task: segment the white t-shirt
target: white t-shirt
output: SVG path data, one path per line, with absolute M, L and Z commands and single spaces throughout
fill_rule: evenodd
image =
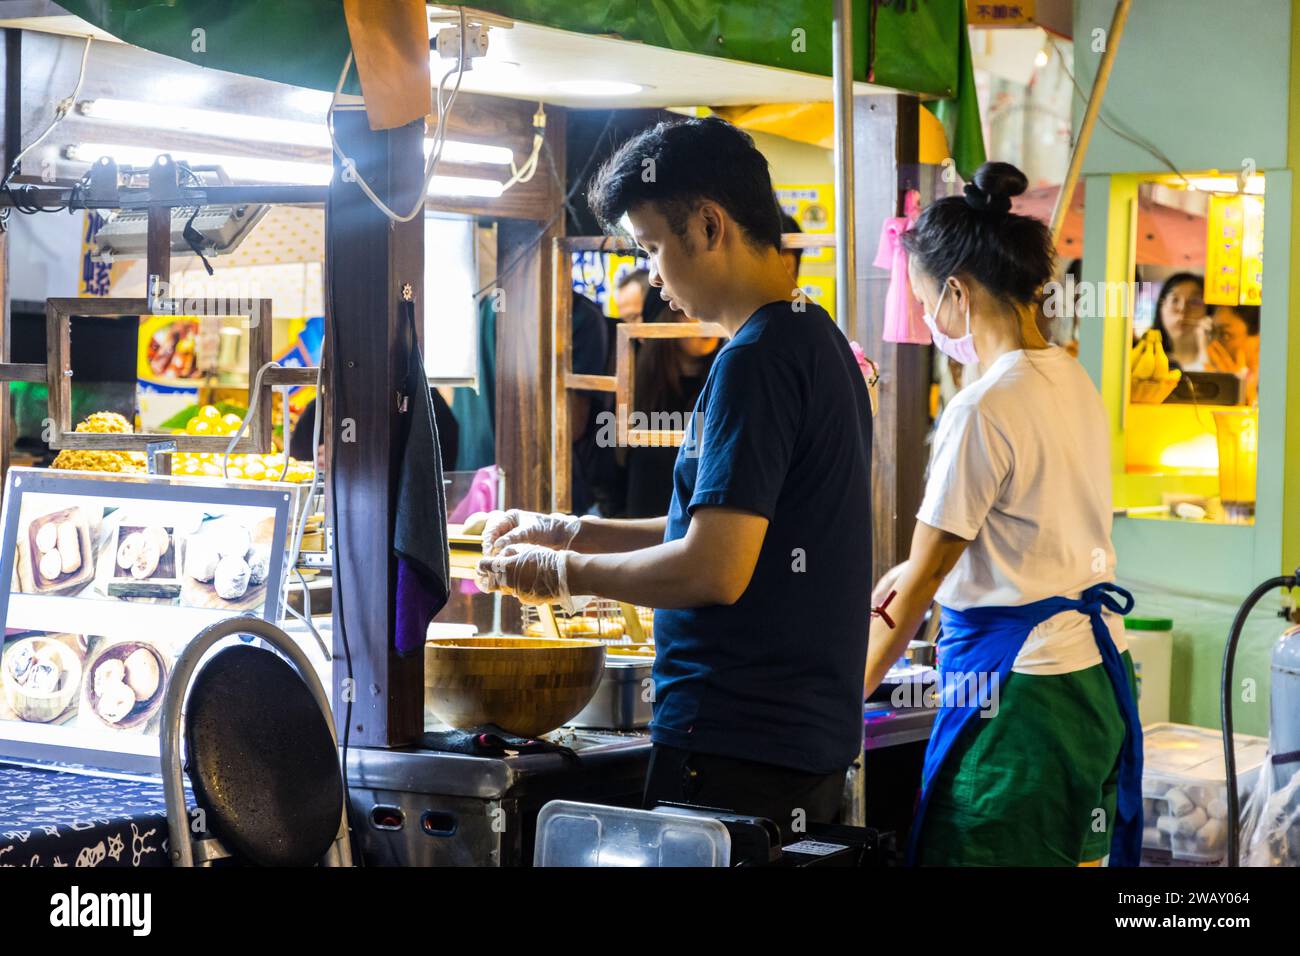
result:
M 1110 429 L 1102 400 L 1080 363 L 1059 347 L 1038 350 L 1017 350 L 1000 356 L 979 379 L 962 389 L 945 409 L 937 427 L 924 499 L 917 516 L 924 523 L 972 541 L 936 593 L 939 604 L 957 611 L 979 606 L 1018 606 L 1055 596 L 1075 598 L 1094 583 L 1113 580 L 1116 559 L 1111 542 L 1112 515 Z M 1015 672 L 1044 675 L 1069 673 L 1102 663 L 1087 616 L 1071 610 L 1055 616 L 1032 631 L 1014 663 Z M 1120 652 L 1127 649 L 1121 616 L 1106 611 L 1107 625 Z

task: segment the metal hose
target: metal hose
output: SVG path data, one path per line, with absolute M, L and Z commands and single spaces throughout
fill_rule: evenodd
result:
M 1236 767 L 1232 715 L 1231 689 L 1236 649 L 1247 618 L 1254 607 L 1269 592 L 1278 589 L 1296 587 L 1300 576 L 1300 570 L 1296 574 L 1271 578 L 1256 587 L 1237 611 L 1232 624 L 1224 654 L 1221 684 L 1221 718 L 1224 752 L 1229 829 L 1228 838 L 1229 867 L 1240 866 L 1239 835 L 1240 817 L 1238 793 L 1236 783 Z

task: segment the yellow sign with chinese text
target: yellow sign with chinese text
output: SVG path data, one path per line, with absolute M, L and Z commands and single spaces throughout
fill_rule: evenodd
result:
M 1036 0 L 1019 0 L 1019 2 L 1004 2 L 996 3 L 979 0 L 967 0 L 967 14 L 969 27 L 997 27 L 1030 26 L 1035 22 L 1036 8 Z
M 1243 220 L 1240 303 L 1246 305 L 1260 305 L 1262 292 L 1263 250 L 1263 229 L 1264 202 L 1262 197 L 1248 195 L 1243 197 Z
M 1208 200 L 1205 290 L 1204 299 L 1207 304 L 1237 305 L 1241 301 L 1243 232 L 1244 228 L 1244 204 L 1242 195 L 1215 195 Z
M 776 184 L 775 190 L 781 209 L 798 223 L 803 233 L 816 234 L 834 234 L 834 194 L 833 183 L 817 184 Z M 816 249 L 808 249 L 804 251 L 801 262 L 805 264 L 833 261 L 834 255 L 831 247 Z

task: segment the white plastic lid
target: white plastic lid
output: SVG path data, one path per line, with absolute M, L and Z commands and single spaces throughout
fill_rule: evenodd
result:
M 643 810 L 557 800 L 545 804 L 538 815 L 534 866 L 546 867 L 728 867 L 730 862 L 730 834 L 722 823 L 715 819 L 675 815 Z
M 1171 777 L 1187 778 L 1202 782 L 1223 784 L 1227 780 L 1221 732 L 1194 726 L 1171 723 L 1156 723 L 1146 727 L 1144 734 L 1144 773 Z M 1268 741 L 1262 737 L 1234 734 L 1237 775 L 1249 774 L 1260 767 L 1267 757 Z

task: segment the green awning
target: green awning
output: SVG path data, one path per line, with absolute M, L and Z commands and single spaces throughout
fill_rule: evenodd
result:
M 341 0 L 62 0 L 61 6 L 128 43 L 194 64 L 332 92 L 350 45 Z M 664 48 L 826 76 L 832 75 L 830 0 L 751 0 L 745 3 L 701 0 L 481 0 L 474 8 L 508 18 L 578 33 L 609 35 Z M 934 111 L 944 121 L 959 171 L 968 175 L 984 159 L 962 0 L 861 0 L 855 6 L 855 79 L 952 102 Z M 360 92 L 353 72 L 347 92 Z

